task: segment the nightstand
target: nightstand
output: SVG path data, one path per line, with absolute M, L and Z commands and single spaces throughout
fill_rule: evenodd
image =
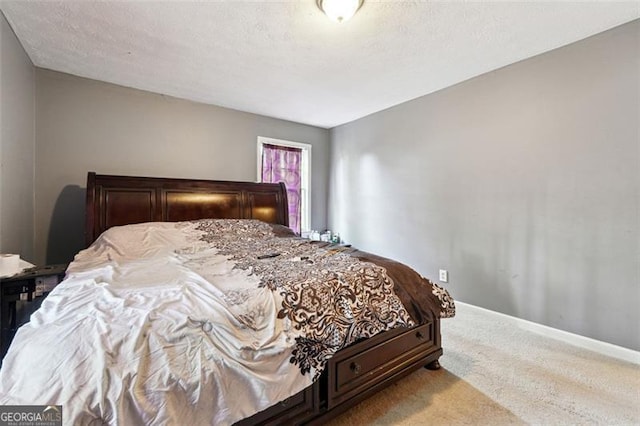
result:
M 23 272 L 14 276 L 0 279 L 0 359 L 4 357 L 18 328 L 29 320 L 30 314 L 38 308 L 46 296 L 64 277 L 68 264 L 59 264 L 30 268 Z

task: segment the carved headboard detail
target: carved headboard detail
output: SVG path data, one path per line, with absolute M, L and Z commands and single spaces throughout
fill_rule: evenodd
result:
M 200 180 L 101 175 L 89 171 L 87 181 L 85 240 L 88 247 L 105 229 L 115 226 L 145 222 L 172 222 L 207 218 L 252 219 L 288 226 L 288 213 L 286 189 L 284 183 L 262 183 Z

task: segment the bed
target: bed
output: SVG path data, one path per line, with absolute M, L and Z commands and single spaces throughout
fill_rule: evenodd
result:
M 396 262 L 348 247 L 300 239 L 289 230 L 285 184 L 273 184 L 100 175 L 90 171 L 87 181 L 85 250 L 79 253 L 67 272 L 67 279 L 53 291 L 29 324 L 19 330 L 0 371 L 0 404 L 55 404 L 73 397 L 60 397 L 69 387 L 50 392 L 40 401 L 20 399 L 28 387 L 53 385 L 46 371 L 24 374 L 45 363 L 54 363 L 53 369 L 70 362 L 67 357 L 69 342 L 81 337 L 84 324 L 93 321 L 99 324 L 91 336 L 110 349 L 84 356 L 81 362 L 103 370 L 96 390 L 83 375 L 69 379 L 87 401 L 85 409 L 96 421 L 176 424 L 193 417 L 184 407 L 196 407 L 201 416 L 210 408 L 216 417 L 206 423 L 250 425 L 259 424 L 321 424 L 418 368 L 438 369 L 441 354 L 440 319 L 455 315 L 454 303 L 446 291 Z M 171 336 L 154 337 L 153 330 L 142 333 L 136 326 L 138 316 L 155 325 L 166 319 L 148 320 L 157 312 L 135 304 L 150 294 L 160 294 L 158 303 L 170 304 L 175 294 L 155 282 L 156 273 L 177 285 L 186 279 L 199 283 L 188 290 L 197 294 L 195 305 L 185 314 L 187 326 L 168 321 Z M 41 330 L 67 330 L 67 351 L 46 345 L 53 352 L 28 362 L 18 355 L 42 335 Z M 316 293 L 314 282 L 332 277 L 336 283 L 351 274 L 355 277 L 347 289 L 335 287 L 341 298 L 334 308 L 343 316 L 322 317 L 318 312 L 329 311 L 323 291 Z M 155 388 L 178 386 L 183 396 L 161 401 L 163 417 L 157 414 L 156 401 L 146 395 L 139 378 L 150 369 Z M 163 376 L 155 370 L 163 368 L 139 353 L 149 353 L 168 364 L 176 363 L 166 348 L 181 348 L 180 365 L 203 377 L 194 383 L 173 371 Z M 97 290 L 114 302 L 89 313 L 71 332 L 65 321 L 75 321 L 85 307 L 81 294 L 94 301 Z M 238 323 L 243 330 L 230 332 L 260 340 L 263 329 L 283 328 L 283 332 L 269 334 L 269 339 L 233 346 L 226 333 L 228 323 Z M 230 299 L 219 320 L 204 320 L 195 313 Z M 126 386 L 135 399 L 114 402 L 103 395 Z M 364 281 L 373 282 L 376 290 L 366 290 L 367 304 L 374 307 L 370 313 L 358 310 Z M 137 280 L 139 291 L 108 284 L 114 276 Z M 120 369 L 118 354 L 131 352 L 137 355 L 129 362 L 138 365 L 137 370 Z M 168 257 L 158 264 L 155 255 L 165 249 L 162 244 L 179 241 Z M 118 264 L 124 248 L 142 253 L 138 259 Z M 101 342 L 118 333 L 119 322 L 122 334 L 133 341 Z M 203 356 L 202 332 L 216 353 Z M 217 357 L 219 350 L 227 351 L 238 359 Z M 261 374 L 246 378 L 247 365 Z M 234 290 L 234 285 L 249 286 L 245 292 Z M 130 311 L 144 312 L 126 321 Z M 201 289 L 221 281 L 206 294 Z M 284 278 L 274 275 L 274 271 L 288 271 Z M 251 306 L 250 310 L 235 311 L 236 306 Z M 197 329 L 199 334 L 194 338 L 187 329 Z M 140 273 L 143 263 L 152 273 Z M 197 344 L 185 343 L 190 338 L 199 339 Z M 267 293 L 266 303 L 256 296 Z M 106 322 L 93 319 L 107 314 Z M 265 372 L 273 366 L 278 375 Z M 79 374 L 77 365 L 69 374 Z M 329 331 L 317 327 L 321 322 Z

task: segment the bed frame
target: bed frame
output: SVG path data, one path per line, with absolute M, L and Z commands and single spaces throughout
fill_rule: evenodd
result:
M 85 242 L 88 246 L 103 232 L 113 226 L 147 222 L 170 222 L 208 218 L 229 218 L 258 219 L 267 222 L 289 226 L 288 218 L 287 197 L 284 183 L 269 184 L 259 183 L 195 180 L 99 175 L 89 171 L 87 183 Z
M 100 175 L 89 171 L 87 183 L 86 222 L 86 244 L 90 244 L 104 231 L 113 226 L 153 221 L 177 221 L 207 218 L 251 218 L 288 226 L 288 214 L 286 189 L 283 183 L 276 184 Z M 356 343 L 340 351 L 330 359 L 320 379 L 307 389 L 241 422 L 237 425 L 276 424 L 321 424 L 365 399 L 374 393 L 422 366 L 433 370 L 439 368 L 438 360 L 442 353 L 439 318 L 409 329 L 395 329 Z

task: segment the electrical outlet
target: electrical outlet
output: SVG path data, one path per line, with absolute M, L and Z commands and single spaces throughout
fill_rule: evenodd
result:
M 446 270 L 440 269 L 439 272 L 439 280 L 442 282 L 448 282 L 448 271 Z

